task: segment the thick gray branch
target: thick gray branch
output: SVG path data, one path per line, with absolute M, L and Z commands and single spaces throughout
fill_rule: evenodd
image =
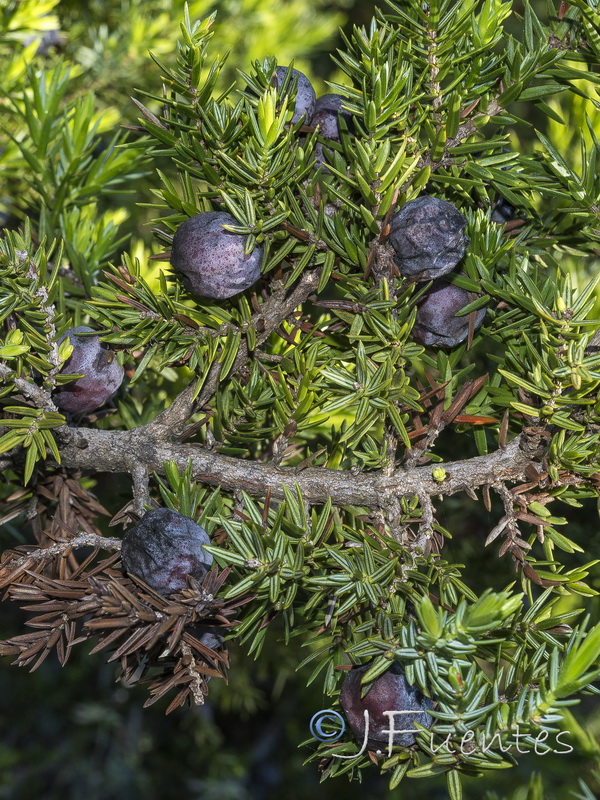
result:
M 383 471 L 361 473 L 323 468 L 308 468 L 299 471 L 291 467 L 278 468 L 272 464 L 234 458 L 209 451 L 200 445 L 171 443 L 148 435 L 148 430 L 116 431 L 74 429 L 70 442 L 61 451 L 63 466 L 110 472 L 130 472 L 133 460 L 143 464 L 148 471 L 163 473 L 163 462 L 173 460 L 182 471 L 192 461 L 194 479 L 230 491 L 243 490 L 252 495 L 264 497 L 269 489 L 274 498 L 283 498 L 283 486 L 293 489 L 298 484 L 308 504 L 322 504 L 330 497 L 334 504 L 362 506 L 373 508 L 385 507 L 390 498 L 401 496 L 428 495 L 446 495 L 502 481 L 513 482 L 524 480 L 526 467 L 537 454 L 537 448 L 521 435 L 510 442 L 507 446 L 488 455 L 444 464 L 447 476 L 441 483 L 432 479 L 432 466 L 417 467 L 409 470 L 399 469 L 388 475 Z

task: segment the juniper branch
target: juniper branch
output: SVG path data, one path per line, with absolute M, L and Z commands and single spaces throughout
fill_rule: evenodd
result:
M 394 497 L 448 495 L 486 485 L 523 481 L 526 477 L 526 469 L 541 455 L 537 440 L 520 434 L 505 447 L 487 455 L 444 464 L 446 478 L 441 483 L 433 479 L 430 465 L 407 470 L 400 468 L 387 475 L 385 470 L 358 473 L 321 467 L 295 468 L 229 457 L 194 444 L 172 443 L 156 435 L 158 429 L 147 426 L 132 431 L 74 430 L 70 442 L 60 450 L 64 467 L 130 474 L 134 460 L 142 463 L 149 472 L 164 473 L 163 462 L 173 461 L 182 472 L 191 459 L 194 480 L 230 491 L 244 490 L 254 496 L 265 497 L 269 489 L 273 498 L 284 499 L 284 487 L 293 489 L 297 484 L 308 504 L 323 504 L 329 497 L 334 504 L 374 508 L 384 507 Z

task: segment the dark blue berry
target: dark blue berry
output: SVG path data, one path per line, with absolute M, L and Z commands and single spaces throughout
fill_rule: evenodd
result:
M 450 348 L 455 347 L 467 338 L 469 326 L 469 314 L 460 317 L 454 316 L 472 301 L 467 291 L 443 280 L 434 282 L 429 290 L 419 304 L 415 322 L 412 332 L 412 336 L 415 341 L 423 345 Z M 476 311 L 475 329 L 481 325 L 487 311 L 483 308 Z
M 296 124 L 304 115 L 307 125 L 314 112 L 316 100 L 316 94 L 308 77 L 298 70 L 292 68 L 292 78 L 297 78 L 297 90 L 294 111 L 291 122 Z M 276 80 L 279 88 L 283 85 L 287 72 L 291 68 L 280 66 L 276 68 Z
M 494 222 L 504 224 L 511 220 L 514 216 L 515 212 L 515 207 L 500 195 L 494 206 L 490 219 Z
M 339 114 L 346 120 L 350 132 L 354 129 L 352 116 L 350 112 L 342 109 L 344 103 L 344 99 L 341 95 L 335 94 L 327 94 L 320 97 L 316 100 L 315 109 L 314 113 L 310 121 L 310 125 L 314 127 L 318 126 L 319 134 L 324 138 L 339 141 L 340 137 L 339 132 Z M 326 163 L 323 151 L 323 143 L 317 142 L 314 150 L 314 154 L 317 164 L 321 165 Z
M 341 95 L 335 94 L 327 94 L 320 97 L 316 100 L 314 112 L 310 121 L 311 126 L 319 126 L 319 132 L 321 136 L 328 139 L 339 140 L 339 130 L 338 115 L 341 115 L 347 122 L 349 130 L 353 130 L 353 118 L 349 111 L 342 108 L 345 100 Z
M 171 264 L 176 272 L 180 274 L 187 290 L 195 296 L 219 299 L 228 298 L 241 292 L 253 285 L 259 279 L 263 255 L 263 246 L 256 246 L 250 254 L 244 252 L 246 236 L 226 231 L 222 225 L 237 225 L 236 219 L 226 212 L 202 212 L 185 221 L 178 229 L 173 237 L 171 256 Z
M 390 711 L 410 711 L 415 713 L 393 715 L 393 730 L 407 731 L 413 728 L 413 721 L 428 728 L 432 726 L 433 718 L 426 712 L 433 707 L 432 701 L 426 697 L 415 687 L 410 685 L 400 667 L 393 663 L 389 670 L 375 680 L 365 697 L 361 697 L 362 688 L 361 679 L 371 665 L 365 665 L 354 668 L 347 673 L 340 692 L 340 702 L 346 718 L 354 734 L 361 745 L 364 740 L 366 729 L 365 710 L 368 711 L 369 728 L 367 744 L 369 750 L 387 750 L 392 720 L 383 712 Z M 393 745 L 407 747 L 415 743 L 415 733 L 396 733 L 393 737 Z
M 114 394 L 121 385 L 124 375 L 123 367 L 118 363 L 114 352 L 105 343 L 101 343 L 98 336 L 81 336 L 77 334 L 93 332 L 92 328 L 84 326 L 69 329 L 58 339 L 59 344 L 68 336 L 73 349 L 72 354 L 62 367 L 61 372 L 68 373 L 82 373 L 83 377 L 61 385 L 53 391 L 53 400 L 58 408 L 74 413 L 87 413 L 101 406 Z
M 455 268 L 465 252 L 468 240 L 464 232 L 466 225 L 466 219 L 453 205 L 443 200 L 428 196 L 422 196 L 409 202 L 393 216 L 391 222 L 389 240 L 395 252 L 395 261 L 402 275 L 418 280 L 426 280 L 440 277 Z
M 214 558 L 203 546 L 211 543 L 205 530 L 188 517 L 168 508 L 158 508 L 147 512 L 137 524 L 127 530 L 123 539 L 121 553 L 122 564 L 125 571 L 138 577 L 159 593 L 165 595 L 180 591 L 186 587 L 186 577 L 190 575 L 200 581 L 209 570 Z

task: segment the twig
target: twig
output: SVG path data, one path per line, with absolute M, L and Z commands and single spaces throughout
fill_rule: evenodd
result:
M 151 500 L 149 490 L 149 473 L 142 461 L 133 460 L 131 467 L 131 474 L 133 482 L 133 498 L 134 502 L 133 509 L 141 518 L 146 512 L 146 506 L 150 506 Z
M 433 172 L 441 167 L 451 165 L 454 160 L 448 156 L 449 150 L 457 146 L 465 139 L 473 135 L 477 130 L 474 120 L 484 116 L 494 116 L 504 109 L 499 103 L 497 98 L 493 98 L 489 103 L 485 110 L 474 115 L 460 126 L 455 136 L 445 142 L 443 156 L 438 160 L 432 159 L 430 155 L 421 158 L 418 165 L 420 169 L 427 167 Z M 411 185 L 413 178 L 410 178 L 402 187 L 401 191 L 404 193 Z
M 423 512 L 422 520 L 419 526 L 417 539 L 413 546 L 421 549 L 424 553 L 428 553 L 431 538 L 433 534 L 434 510 L 430 495 L 425 493 L 419 493 L 418 496 Z
M 53 366 L 46 379 L 51 386 L 55 387 L 55 377 L 61 368 L 61 362 L 59 358 L 59 347 L 57 343 L 57 333 L 55 323 L 55 309 L 54 305 L 48 304 L 48 293 L 47 289 L 44 285 L 40 284 L 34 293 L 36 297 L 40 298 L 40 309 L 46 318 L 46 328 L 45 335 L 49 348 L 48 359 Z M 37 268 L 33 259 L 31 257 L 27 277 L 35 279 L 39 279 Z
M 72 539 L 61 541 L 47 547 L 34 550 L 10 561 L 2 564 L 2 569 L 12 568 L 17 567 L 27 562 L 32 562 L 43 561 L 51 557 L 67 554 L 73 549 L 85 547 L 90 547 L 108 550 L 120 550 L 122 543 L 122 539 L 116 538 L 99 536 L 99 535 L 82 532 Z
M 317 287 L 321 268 L 306 271 L 291 294 L 287 298 L 283 285 L 279 285 L 260 309 L 253 317 L 250 324 L 257 329 L 257 345 L 262 344 L 281 324 Z M 165 437 L 176 432 L 196 410 L 201 408 L 214 394 L 217 388 L 223 363 L 215 361 L 210 370 L 203 387 L 197 399 L 193 401 L 195 382 L 191 384 L 175 399 L 171 405 L 144 428 L 150 435 Z M 232 367 L 230 374 L 235 374 L 246 363 L 249 354 L 245 340 L 241 345 Z
M 52 400 L 50 392 L 34 383 L 18 377 L 13 376 L 14 370 L 4 363 L 0 363 L 0 378 L 10 380 L 23 395 L 34 402 L 36 407 L 51 411 L 57 411 L 57 407 Z

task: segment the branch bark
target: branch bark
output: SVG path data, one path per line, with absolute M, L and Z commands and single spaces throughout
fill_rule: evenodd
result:
M 498 482 L 516 482 L 526 479 L 526 469 L 539 454 L 538 444 L 521 434 L 506 446 L 487 455 L 443 464 L 447 477 L 442 483 L 433 479 L 430 465 L 407 470 L 398 468 L 390 474 L 380 471 L 360 473 L 316 467 L 297 470 L 292 467 L 278 467 L 272 464 L 234 458 L 210 451 L 199 445 L 166 442 L 163 438 L 151 436 L 147 427 L 129 431 L 75 430 L 70 441 L 61 451 L 62 463 L 67 467 L 129 474 L 132 462 L 142 463 L 149 472 L 164 473 L 163 462 L 173 460 L 181 472 L 192 459 L 193 479 L 229 491 L 243 491 L 263 498 L 269 490 L 273 498 L 284 499 L 283 486 L 292 489 L 297 484 L 308 504 L 323 504 L 329 497 L 334 504 L 382 508 L 394 497 L 421 495 L 426 496 L 447 495 Z

